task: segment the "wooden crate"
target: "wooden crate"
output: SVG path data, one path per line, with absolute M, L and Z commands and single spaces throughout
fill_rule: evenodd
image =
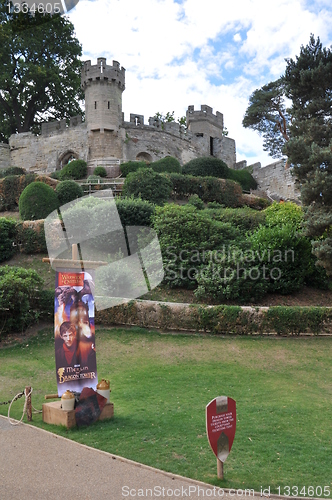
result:
M 49 424 L 58 425 L 62 425 L 68 428 L 71 428 L 76 426 L 75 410 L 66 411 L 61 408 L 61 400 L 48 403 L 44 403 L 42 406 L 42 417 L 44 422 Z M 107 403 L 104 407 L 98 420 L 102 420 L 110 418 L 114 415 L 114 403 Z

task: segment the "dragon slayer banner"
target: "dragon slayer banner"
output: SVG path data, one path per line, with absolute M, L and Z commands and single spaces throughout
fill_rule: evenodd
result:
M 60 396 L 67 390 L 81 392 L 84 387 L 90 387 L 95 390 L 98 382 L 97 375 L 95 340 L 94 305 L 94 270 L 84 271 L 79 271 L 75 269 L 56 268 L 54 320 L 56 375 L 57 379 L 58 395 Z

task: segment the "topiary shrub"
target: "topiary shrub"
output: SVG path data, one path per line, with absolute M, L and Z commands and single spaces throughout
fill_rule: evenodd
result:
M 27 254 L 43 253 L 47 252 L 47 248 L 45 236 L 44 224 L 44 220 L 38 220 L 36 221 L 28 221 L 18 222 L 16 225 L 17 237 L 17 241 L 20 251 L 21 252 Z
M 138 169 L 143 168 L 147 168 L 147 164 L 143 161 L 130 161 L 128 162 L 122 163 L 120 166 L 120 170 L 123 177 L 125 177 L 131 172 L 136 172 Z
M 150 168 L 143 168 L 135 172 L 131 172 L 128 174 L 124 183 L 122 192 L 123 196 L 129 196 L 137 197 L 155 204 L 160 205 L 167 201 L 170 196 L 172 189 L 172 185 L 169 179 L 155 172 Z
M 10 259 L 16 251 L 16 247 L 12 244 L 16 241 L 16 221 L 2 217 L 0 219 L 0 262 Z
M 137 198 L 116 198 L 116 205 L 120 218 L 121 222 L 123 226 L 151 226 L 152 222 L 151 219 L 155 211 L 155 206 L 151 203 L 147 201 Z
M 1 332 L 6 332 L 22 330 L 35 321 L 39 317 L 38 304 L 38 297 L 44 281 L 39 276 L 36 271 L 13 266 L 4 266 L 0 268 L 0 312 Z
M 228 172 L 228 178 L 233 180 L 237 182 L 241 185 L 243 190 L 248 191 L 257 189 L 257 183 L 251 174 L 248 170 L 244 169 L 239 170 L 229 169 Z
M 94 170 L 93 173 L 94 175 L 99 176 L 104 178 L 107 177 L 107 172 L 105 168 L 101 166 L 97 166 Z
M 27 172 L 26 171 L 24 168 L 12 166 L 5 169 L 0 169 L 0 178 L 2 178 L 13 175 L 23 175 Z
M 53 172 L 48 175 L 53 179 L 60 180 L 61 173 L 62 172 L 58 170 L 58 171 Z
M 78 185 L 75 181 L 71 180 L 66 180 L 59 183 L 56 188 L 55 191 L 58 197 L 59 203 L 61 206 L 83 196 L 83 191 L 80 185 Z
M 59 205 L 58 197 L 54 190 L 49 186 L 41 182 L 33 182 L 26 187 L 19 198 L 19 209 L 20 215 L 23 220 L 32 220 L 45 219 L 52 211 L 57 209 Z
M 20 196 L 26 186 L 34 181 L 36 177 L 36 174 L 31 173 L 24 175 L 10 175 L 0 180 L 0 211 L 11 210 L 15 210 L 18 206 Z
M 225 162 L 219 159 L 212 157 L 203 157 L 201 158 L 197 158 L 186 163 L 182 168 L 182 172 L 184 175 L 203 176 L 209 176 L 221 178 L 225 179 L 229 177 L 229 169 Z
M 169 156 L 167 157 L 166 157 L 151 163 L 149 166 L 156 172 L 181 173 L 181 166 L 179 161 L 174 157 Z
M 78 180 L 84 178 L 87 176 L 87 163 L 83 160 L 73 160 L 65 166 L 60 172 L 60 180 L 71 180 L 69 179 Z

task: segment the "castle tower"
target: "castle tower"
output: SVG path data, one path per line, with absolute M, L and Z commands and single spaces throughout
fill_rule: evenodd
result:
M 91 65 L 91 60 L 85 62 L 82 69 L 81 80 L 81 86 L 85 93 L 85 104 L 86 122 L 88 130 L 109 130 L 114 131 L 119 130 L 122 120 L 122 93 L 125 88 L 125 69 L 116 61 L 111 65 L 106 65 L 106 58 L 99 57 L 96 65 Z

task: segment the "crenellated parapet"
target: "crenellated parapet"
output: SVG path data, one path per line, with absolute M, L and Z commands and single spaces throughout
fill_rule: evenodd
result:
M 190 130 L 191 125 L 197 122 L 204 122 L 202 121 L 208 122 L 218 128 L 223 129 L 223 114 L 217 111 L 215 115 L 213 113 L 213 109 L 209 106 L 205 105 L 201 105 L 201 110 L 195 110 L 193 105 L 189 105 L 186 114 L 187 125 Z
M 96 59 L 98 64 L 92 65 L 90 60 L 84 62 L 81 73 L 81 86 L 84 91 L 88 85 L 94 83 L 103 81 L 106 82 L 114 83 L 119 86 L 122 91 L 125 89 L 125 68 L 121 67 L 119 62 L 113 60 L 111 65 L 107 65 L 107 58 L 100 57 Z

